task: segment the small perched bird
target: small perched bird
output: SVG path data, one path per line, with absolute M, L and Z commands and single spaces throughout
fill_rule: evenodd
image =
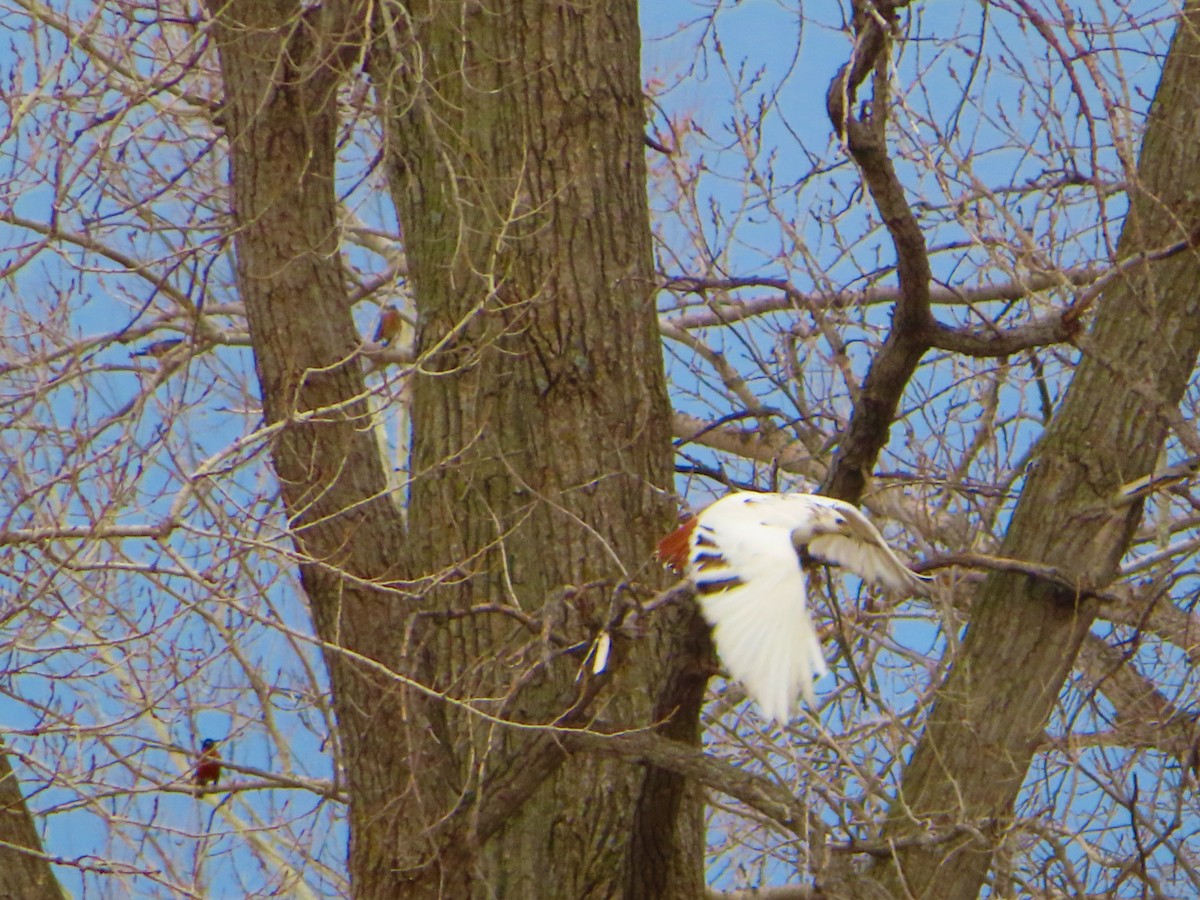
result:
M 658 559 L 692 580 L 705 619 L 712 627 L 716 651 L 732 677 L 738 680 L 767 717 L 783 723 L 792 717 L 798 693 L 814 703 L 813 681 L 827 672 L 822 649 L 808 610 L 805 562 L 810 559 L 841 565 L 866 580 L 906 594 L 923 592 L 926 578 L 911 571 L 887 545 L 879 532 L 857 508 L 843 501 L 812 494 L 734 492 L 713 503 L 658 542 Z
M 134 357 L 143 356 L 149 356 L 160 360 L 184 343 L 183 339 L 177 338 L 160 340 L 150 343 L 139 349 L 131 352 L 130 355 Z
M 373 338 L 373 342 L 388 345 L 399 335 L 403 322 L 400 312 L 395 305 L 387 305 L 381 310 L 376 330 Z
M 221 773 L 221 759 L 216 746 L 217 742 L 212 739 L 203 739 L 198 760 L 194 773 L 195 794 L 198 798 L 204 794 L 207 787 L 214 786 L 218 783 Z

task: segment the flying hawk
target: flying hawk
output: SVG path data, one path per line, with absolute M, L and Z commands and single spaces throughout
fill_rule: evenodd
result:
M 808 611 L 806 577 L 803 564 L 809 558 L 845 567 L 865 580 L 904 594 L 924 593 L 926 578 L 911 571 L 886 544 L 880 533 L 858 509 L 844 501 L 812 494 L 734 492 L 713 503 L 659 542 L 658 559 L 692 580 L 705 619 L 712 627 L 717 652 L 731 676 L 740 681 L 766 717 L 783 723 L 792 717 L 798 693 L 814 704 L 813 680 L 827 672 L 820 642 Z

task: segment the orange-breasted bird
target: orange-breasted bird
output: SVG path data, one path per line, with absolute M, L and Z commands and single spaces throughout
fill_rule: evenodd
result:
M 713 503 L 658 542 L 658 559 L 692 581 L 703 616 L 712 628 L 717 653 L 731 677 L 739 681 L 765 717 L 784 723 L 793 716 L 798 694 L 811 704 L 815 701 L 813 682 L 827 671 L 820 641 L 808 610 L 805 562 L 811 559 L 843 566 L 864 580 L 906 595 L 925 592 L 927 578 L 911 571 L 886 543 L 877 529 L 856 507 L 840 500 L 812 494 L 732 492 Z
M 183 339 L 177 338 L 159 340 L 151 343 L 139 349 L 131 352 L 130 355 L 134 357 L 143 356 L 149 356 L 160 360 L 184 343 Z
M 196 786 L 194 793 L 198 797 L 204 794 L 207 787 L 214 786 L 218 783 L 221 773 L 221 759 L 216 746 L 217 742 L 212 739 L 203 739 L 193 779 Z
M 373 338 L 373 342 L 388 345 L 399 335 L 403 322 L 400 312 L 395 305 L 387 305 L 381 310 L 377 327 Z

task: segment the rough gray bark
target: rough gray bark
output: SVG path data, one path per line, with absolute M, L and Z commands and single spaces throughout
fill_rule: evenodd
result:
M 501 724 L 582 726 L 596 717 L 617 728 L 661 723 L 665 735 L 694 741 L 705 677 L 665 679 L 670 651 L 695 631 L 691 608 L 655 620 L 626 660 L 620 635 L 611 674 L 577 680 L 589 640 L 631 606 L 626 581 L 644 581 L 653 541 L 672 522 L 670 420 L 655 316 L 644 164 L 636 5 L 564 8 L 514 2 L 502 11 L 450 4 L 371 7 L 336 2 L 303 12 L 297 3 L 211 2 L 226 89 L 238 263 L 268 423 L 282 423 L 273 451 L 317 632 L 327 643 L 351 812 L 350 874 L 356 897 L 644 896 L 628 836 L 641 833 L 670 864 L 675 896 L 695 896 L 703 884 L 700 798 L 682 776 L 593 754 L 568 754 L 555 733 Z M 408 531 L 390 498 L 371 431 L 337 251 L 334 176 L 335 97 L 343 63 L 366 57 L 388 122 L 388 164 L 419 308 Z M 671 810 L 666 832 L 638 826 L 639 816 L 659 813 Z M 368 54 L 359 30 L 375 28 Z
M 381 21 L 370 71 L 388 110 L 390 184 L 405 235 L 419 319 L 414 400 L 410 561 L 415 575 L 454 573 L 420 597 L 430 615 L 459 613 L 443 627 L 418 627 L 412 634 L 414 652 L 427 661 L 426 676 L 453 697 L 488 697 L 487 711 L 524 722 L 583 723 L 591 712 L 577 704 L 580 654 L 563 654 L 510 618 L 493 613 L 461 617 L 464 610 L 513 603 L 571 645 L 588 640 L 622 602 L 621 577 L 645 580 L 653 541 L 673 521 L 669 416 L 655 316 L 645 168 L 636 3 L 552 7 L 538 2 L 508 2 L 486 8 L 448 3 L 410 3 L 403 18 Z M 699 796 L 676 774 L 588 754 L 558 755 L 537 778 L 528 771 L 542 739 L 484 722 L 452 706 L 436 709 L 437 729 L 407 732 L 414 758 L 443 755 L 457 792 L 483 791 L 489 770 L 525 769 L 525 793 L 507 804 L 506 819 L 477 859 L 476 881 L 458 888 L 519 897 L 695 896 L 703 883 Z M 663 721 L 664 734 L 695 742 L 705 679 L 667 679 L 666 661 L 695 618 L 691 610 L 657 620 L 616 674 L 594 711 L 613 728 Z M 457 795 L 430 797 L 410 825 L 416 840 L 423 824 L 453 814 Z M 447 866 L 428 859 L 416 890 L 435 897 Z M 664 871 L 672 873 L 671 885 L 640 883 Z M 653 873 L 636 862 L 643 853 L 657 858 Z M 662 683 L 671 695 L 654 702 Z
M 226 94 L 222 115 L 228 133 L 240 296 L 245 302 L 266 420 L 281 425 L 272 446 L 272 458 L 291 525 L 316 632 L 324 642 L 340 730 L 339 744 L 350 800 L 351 876 L 356 896 L 397 896 L 401 854 L 395 822 L 406 802 L 408 757 L 397 749 L 406 714 L 390 671 L 403 671 L 402 646 L 407 609 L 399 570 L 404 550 L 403 524 L 389 496 L 380 454 L 370 426 L 361 364 L 355 353 L 359 340 L 350 315 L 338 249 L 337 206 L 334 183 L 339 65 L 361 53 L 364 10 L 353 2 L 325 4 L 302 15 L 298 3 L 216 0 L 210 5 Z

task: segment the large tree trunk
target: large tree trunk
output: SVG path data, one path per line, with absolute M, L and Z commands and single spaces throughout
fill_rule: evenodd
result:
M 247 307 L 267 421 L 282 424 L 272 450 L 318 634 L 326 642 L 351 805 L 350 873 L 356 897 L 553 897 L 662 896 L 632 860 L 664 861 L 676 896 L 695 896 L 701 888 L 703 838 L 698 794 L 678 776 L 564 750 L 552 730 L 503 724 L 630 727 L 658 721 L 670 736 L 696 742 L 703 670 L 664 678 L 676 644 L 702 654 L 691 608 L 659 617 L 626 660 L 620 636 L 610 677 L 577 679 L 589 640 L 631 603 L 626 582 L 646 581 L 653 539 L 672 521 L 669 413 L 655 315 L 643 147 L 636 5 L 553 7 L 532 3 L 502 9 L 434 2 L 428 8 L 377 6 L 369 63 L 388 122 L 389 171 L 406 241 L 419 317 L 407 536 L 391 499 L 371 430 L 338 256 L 333 175 L 339 66 L 359 58 L 365 7 L 330 2 L 304 13 L 293 2 L 214 2 L 231 148 L 239 282 Z
M 573 706 L 582 654 L 563 654 L 560 646 L 587 640 L 611 615 L 623 579 L 645 580 L 654 536 L 672 521 L 669 413 L 656 320 L 645 173 L 636 3 L 549 5 L 537 1 L 487 5 L 412 3 L 404 21 L 387 22 L 372 51 L 372 74 L 392 116 L 388 133 L 391 185 L 403 227 L 419 317 L 414 398 L 410 524 L 414 573 L 435 585 L 423 595 L 424 609 L 441 613 L 508 604 L 539 618 L 536 632 L 493 610 L 417 631 L 413 642 L 439 688 L 495 716 L 536 724 L 553 722 Z M 643 780 L 642 770 L 607 759 L 552 756 L 527 802 L 511 804 L 476 866 L 489 897 L 608 897 L 618 892 Z M 411 823 L 414 840 L 424 825 L 450 814 L 459 794 L 473 796 L 495 772 L 547 759 L 535 749 L 547 739 L 449 707 L 437 707 L 438 729 L 408 731 L 414 759 L 441 753 L 454 762 L 453 791 L 429 797 Z M 673 633 L 688 633 L 689 610 L 675 628 L 660 624 L 637 644 L 594 712 L 609 728 L 649 724 Z M 701 885 L 702 847 L 697 798 L 692 794 L 681 851 L 673 816 L 638 845 L 675 874 L 677 896 L 694 896 Z M 674 736 L 696 741 L 701 677 L 661 712 Z M 651 771 L 646 790 L 658 800 L 641 806 L 648 815 L 684 801 L 679 777 Z M 628 865 L 629 893 L 646 896 L 641 865 Z
M 884 834 L 898 843 L 893 857 L 878 861 L 872 873 L 894 897 L 973 898 L 978 894 L 1042 733 L 1098 606 L 1086 593 L 1023 575 L 995 572 L 984 585 L 957 660 L 940 692 L 925 732 L 907 768 Z M 1045 437 L 1007 533 L 1001 555 L 1056 566 L 1083 586 L 1103 586 L 1113 577 L 1141 513 L 1140 503 L 1119 503 L 1119 487 L 1152 471 L 1167 432 L 1163 411 L 1173 411 L 1181 399 L 1200 348 L 1200 256 L 1190 250 L 1170 260 L 1134 269 L 1104 291 L 1090 335 L 1078 341 L 1085 354 Z M 1194 8 L 1183 18 L 1169 53 L 1141 151 L 1138 184 L 1130 187 L 1131 210 L 1120 241 L 1121 258 L 1186 239 L 1200 219 L 1200 172 L 1195 152 L 1200 136 L 1200 14 Z M 907 839 L 965 824 L 960 837 L 946 841 Z
M 302 15 L 298 3 L 257 0 L 215 0 L 210 4 L 226 93 L 223 113 L 230 144 L 233 210 L 237 220 L 238 279 L 252 335 L 266 421 L 279 427 L 271 448 L 317 634 L 324 642 L 339 725 L 340 760 L 350 796 L 351 876 L 356 896 L 396 897 L 404 856 L 397 823 L 409 801 L 408 758 L 399 748 L 405 713 L 396 683 L 387 672 L 403 671 L 403 638 L 408 608 L 399 580 L 404 549 L 402 522 L 392 501 L 365 400 L 365 384 L 339 256 L 337 206 L 334 188 L 339 62 L 361 53 L 364 10 L 352 2 L 329 2 Z

